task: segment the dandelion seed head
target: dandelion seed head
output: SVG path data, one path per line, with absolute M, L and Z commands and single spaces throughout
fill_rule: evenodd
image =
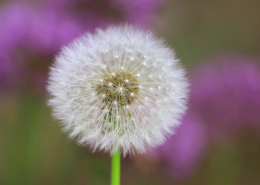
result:
M 70 133 L 71 138 L 76 138 L 80 145 L 89 145 L 95 150 L 103 150 L 108 151 L 112 156 L 120 147 L 123 154 L 143 153 L 150 147 L 155 147 L 163 143 L 167 135 L 171 133 L 171 127 L 175 127 L 179 124 L 179 120 L 186 108 L 187 89 L 188 85 L 184 71 L 180 66 L 172 50 L 166 47 L 162 41 L 154 37 L 151 32 L 139 30 L 131 26 L 126 25 L 117 27 L 110 27 L 105 30 L 98 29 L 94 34 L 87 34 L 76 40 L 68 46 L 63 48 L 60 54 L 56 57 L 54 65 L 50 70 L 49 81 L 47 88 L 51 96 L 49 102 L 53 110 L 53 115 L 62 122 L 65 130 Z M 158 78 L 163 75 L 165 78 Z M 163 68 L 168 69 L 163 71 Z
M 105 94 L 106 96 L 107 97 L 102 100 L 107 107 L 111 107 L 113 102 L 118 102 L 116 103 L 119 107 L 129 105 L 135 100 L 132 97 L 134 93 L 138 93 L 139 89 L 138 87 L 139 83 L 138 82 L 131 74 L 123 72 L 121 72 L 111 76 L 104 76 L 105 82 L 105 83 L 109 83 L 109 86 L 113 87 L 112 88 L 105 86 L 107 85 L 101 84 L 97 84 L 95 89 L 98 95 L 99 94 Z M 124 90 L 127 93 L 122 94 L 118 92 L 118 86 L 120 91 Z

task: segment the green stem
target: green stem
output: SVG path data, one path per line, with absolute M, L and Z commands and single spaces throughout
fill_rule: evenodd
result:
M 112 169 L 111 174 L 111 185 L 120 185 L 120 148 L 112 157 L 112 166 L 111 171 Z

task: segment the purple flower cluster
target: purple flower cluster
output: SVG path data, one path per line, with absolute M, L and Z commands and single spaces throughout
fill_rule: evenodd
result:
M 216 141 L 225 140 L 230 137 L 234 137 L 237 133 L 245 130 L 254 131 L 260 131 L 260 70 L 259 61 L 254 60 L 243 56 L 227 56 L 214 59 L 201 64 L 194 70 L 190 73 L 191 93 L 189 103 L 189 108 L 182 121 L 182 125 L 176 130 L 176 134 L 170 137 L 165 144 L 157 149 L 160 158 L 168 164 L 171 174 L 175 178 L 182 178 L 189 174 L 194 170 L 196 165 L 202 157 L 206 146 L 212 140 Z
M 156 6 L 161 0 L 133 1 L 97 0 L 45 0 L 41 2 L 41 6 L 27 2 L 13 2 L 2 7 L 0 11 L 0 75 L 0 87 L 1 91 L 7 91 L 11 89 L 20 89 L 26 87 L 32 89 L 39 88 L 43 90 L 46 79 L 47 70 L 52 61 L 52 57 L 59 51 L 61 47 L 80 35 L 87 31 L 92 31 L 98 27 L 103 27 L 110 23 L 126 22 L 148 24 L 148 17 L 156 10 Z M 142 18 L 136 16 L 140 10 Z
M 223 135 L 223 132 L 237 131 L 238 130 L 248 128 L 250 129 L 259 128 L 260 124 L 260 100 L 259 96 L 260 92 L 260 70 L 259 61 L 240 56 L 227 56 L 229 57 L 216 58 L 208 64 L 198 67 L 191 75 L 191 93 L 190 108 L 195 114 L 199 116 L 201 121 L 205 126 L 209 127 L 210 134 L 214 136 L 215 133 Z
M 169 171 L 170 175 L 176 179 L 180 179 L 190 174 L 195 168 L 198 162 L 201 158 L 203 154 L 203 151 L 207 143 L 207 131 L 205 127 L 197 120 L 196 115 L 193 115 L 192 112 L 188 112 L 182 119 L 182 123 L 176 131 L 175 135 L 171 136 L 166 142 L 165 144 L 157 148 L 158 153 L 160 157 L 169 167 Z
M 2 88 L 9 87 L 17 87 L 28 82 L 22 81 L 26 78 L 32 80 L 39 80 L 38 77 L 42 75 L 40 70 L 47 70 L 45 69 L 40 69 L 45 65 L 49 65 L 52 56 L 65 44 L 66 44 L 79 35 L 83 31 L 80 25 L 74 23 L 74 21 L 68 17 L 60 16 L 52 12 L 46 11 L 37 7 L 30 5 L 27 3 L 16 3 L 5 6 L 1 12 L 0 18 L 1 22 L 0 27 L 1 32 L 0 37 L 1 41 L 0 46 L 0 56 L 1 64 L 0 68 L 1 72 L 1 82 L 0 84 Z

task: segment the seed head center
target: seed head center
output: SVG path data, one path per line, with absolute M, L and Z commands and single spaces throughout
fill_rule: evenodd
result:
M 119 73 L 114 73 L 111 75 L 105 75 L 101 81 L 101 83 L 97 85 L 96 89 L 97 95 L 101 96 L 102 97 L 102 101 L 109 107 L 116 106 L 120 107 L 129 105 L 130 104 L 135 100 L 137 95 L 138 95 L 139 89 L 139 81 L 130 74 L 125 72 L 117 72 Z

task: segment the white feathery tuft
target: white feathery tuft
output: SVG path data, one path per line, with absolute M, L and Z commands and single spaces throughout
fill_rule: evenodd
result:
M 96 29 L 95 34 L 87 34 L 76 40 L 68 46 L 63 48 L 60 54 L 56 57 L 54 65 L 50 68 L 49 81 L 47 88 L 50 95 L 49 105 L 52 107 L 54 116 L 61 121 L 65 131 L 70 133 L 70 137 L 77 138 L 79 145 L 90 145 L 94 150 L 103 150 L 108 151 L 112 156 L 120 147 L 123 155 L 145 152 L 147 148 L 157 146 L 163 143 L 166 137 L 172 131 L 171 127 L 175 127 L 179 124 L 179 120 L 186 108 L 186 102 L 188 91 L 188 84 L 185 76 L 185 72 L 177 60 L 173 51 L 164 45 L 162 40 L 156 39 L 152 33 L 138 29 L 128 25 L 123 26 L 110 27 L 105 30 Z

